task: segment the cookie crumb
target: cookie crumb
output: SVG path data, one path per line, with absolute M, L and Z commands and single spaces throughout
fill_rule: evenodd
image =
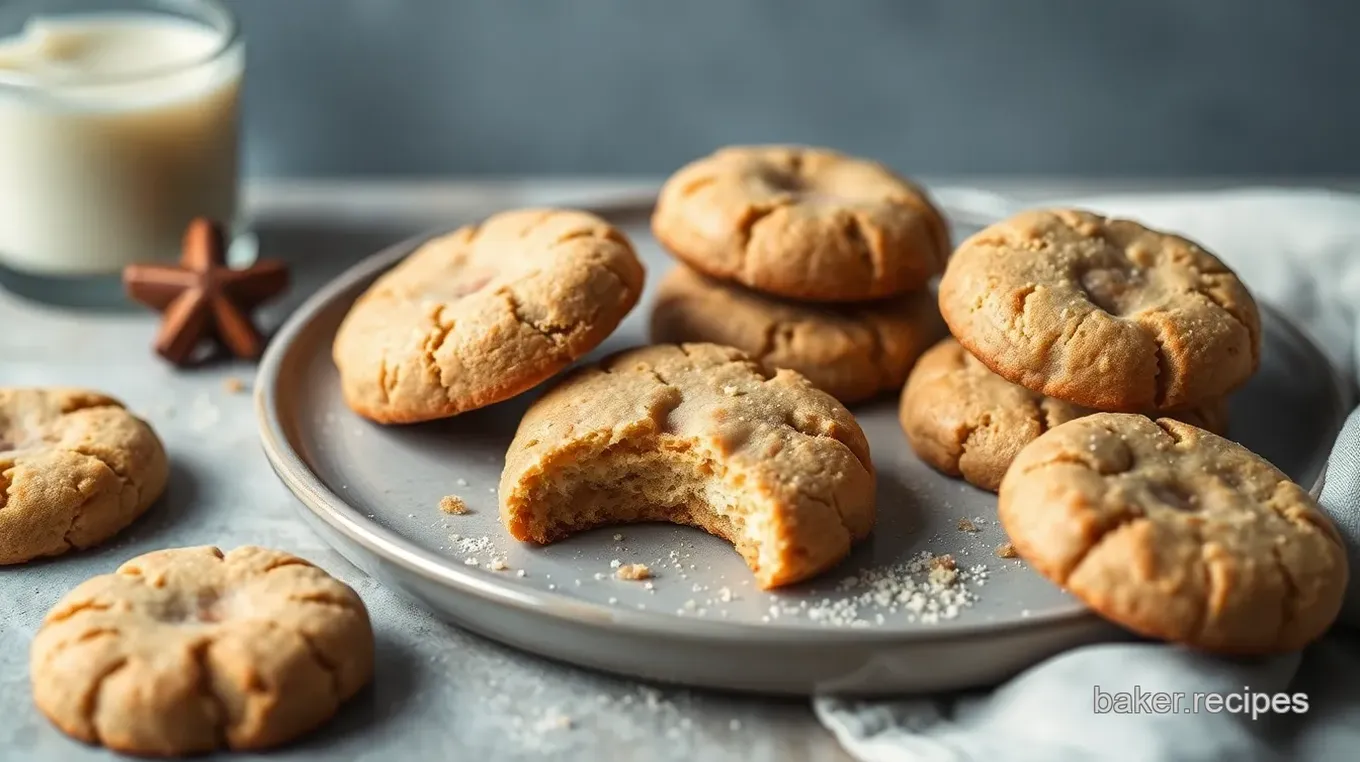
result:
M 505 559 L 498 557 L 493 557 L 487 567 L 494 571 L 503 571 L 509 568 Z
M 1018 558 L 1018 554 L 1011 542 L 1006 542 L 997 547 L 995 553 L 998 557 L 1010 559 Z
M 954 585 L 958 580 L 959 575 L 956 563 L 950 554 L 933 557 L 930 563 L 930 570 L 927 578 L 932 584 L 947 587 Z
M 235 377 L 227 377 L 223 383 L 224 388 L 227 393 L 236 394 L 243 392 L 246 388 L 245 382 Z
M 615 573 L 617 579 L 630 581 L 640 581 L 650 579 L 652 575 L 649 567 L 645 564 L 637 563 L 635 564 L 625 564 L 618 567 Z
M 963 518 L 959 520 L 957 527 L 959 531 L 973 533 L 980 531 L 976 524 L 974 524 L 969 518 Z
M 467 505 L 463 499 L 454 495 L 446 495 L 440 499 L 439 507 L 442 512 L 452 515 L 460 515 L 468 513 Z
M 615 542 L 619 542 L 623 541 L 624 537 L 621 533 L 617 533 L 613 535 L 613 539 Z

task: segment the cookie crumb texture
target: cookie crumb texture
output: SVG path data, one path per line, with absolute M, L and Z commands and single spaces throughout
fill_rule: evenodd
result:
M 962 244 L 951 259 L 940 284 L 939 305 L 952 334 L 997 375 L 1037 392 L 1097 410 L 1135 412 L 1191 406 L 1222 397 L 1244 383 L 1258 368 L 1261 342 L 1258 307 L 1245 287 L 1224 263 L 1190 240 L 1146 228 L 1136 223 L 1073 210 L 1029 211 L 980 231 Z
M 897 295 L 921 288 L 942 269 L 951 245 L 946 219 L 919 188 L 876 163 L 824 149 L 795 146 L 727 147 L 682 168 L 662 186 L 652 221 L 653 234 L 672 253 L 701 272 L 778 296 L 815 301 L 856 301 Z
M 318 726 L 371 678 L 374 656 L 373 634 L 363 603 L 350 588 L 304 560 L 273 550 L 246 546 L 224 554 L 212 546 L 157 551 L 130 560 L 113 573 L 92 578 L 71 591 L 47 615 L 31 647 L 31 678 L 36 705 L 59 729 L 83 741 L 134 754 L 164 756 L 200 753 L 220 748 L 261 749 L 285 743 Z
M 946 332 L 934 295 L 927 290 L 875 302 L 851 305 L 824 305 L 792 302 L 767 296 L 736 285 L 719 282 L 682 265 L 674 269 L 660 282 L 651 319 L 651 337 L 656 343 L 713 343 L 736 347 L 752 356 L 771 372 L 783 367 L 803 373 L 817 387 L 850 405 L 889 390 L 900 390 L 917 358 Z
M 468 513 L 468 508 L 465 502 L 462 498 L 455 495 L 447 495 L 442 497 L 439 503 L 439 508 L 443 513 L 451 515 L 461 515 Z
M 635 305 L 643 287 L 644 271 L 629 240 L 618 230 L 597 217 L 581 212 L 543 209 L 505 212 L 430 241 L 376 281 L 355 303 L 338 330 L 332 351 L 347 404 L 357 413 L 380 423 L 407 423 L 448 417 L 513 397 L 542 382 L 601 343 Z
M 1042 575 L 1065 588 L 1103 616 L 1140 634 L 1214 651 L 1249 654 L 1293 651 L 1321 635 L 1338 615 L 1348 576 L 1347 562 L 1338 533 L 1310 495 L 1267 462 L 1236 443 L 1177 421 L 1124 414 L 1098 414 L 1061 425 L 1031 443 L 1018 455 L 1001 485 L 998 514 L 1018 554 Z
M 98 545 L 132 523 L 163 492 L 170 472 L 164 447 L 150 426 L 126 410 L 119 401 L 96 392 L 74 389 L 0 388 L 0 488 L 6 497 L 0 515 L 0 564 L 14 564 Z
M 500 487 L 502 521 L 516 539 L 546 544 L 595 526 L 640 521 L 667 521 L 699 527 L 732 543 L 765 589 L 810 578 L 843 559 L 853 542 L 866 538 L 874 523 L 874 473 L 866 437 L 848 410 L 794 371 L 770 373 L 737 349 L 709 344 L 657 345 L 624 352 L 568 376 L 529 408 L 509 449 Z
M 902 395 L 899 411 L 899 421 L 914 451 L 927 464 L 949 476 L 960 477 L 978 487 L 995 493 L 1014 457 L 1024 446 L 1055 426 L 1095 413 L 1090 409 L 1044 395 L 1008 381 L 994 373 L 953 339 L 948 337 L 927 351 L 913 368 Z M 1172 411 L 1163 414 L 1221 434 L 1227 430 L 1227 400 L 1217 399 L 1194 407 Z

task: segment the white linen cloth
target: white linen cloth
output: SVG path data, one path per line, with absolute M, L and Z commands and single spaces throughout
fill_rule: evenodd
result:
M 1086 646 L 1052 657 L 991 690 L 896 700 L 844 701 L 826 696 L 815 700 L 816 714 L 852 755 L 866 762 L 1075 762 L 1083 760 L 1135 760 L 1139 762 L 1290 760 L 1360 760 L 1360 630 L 1360 584 L 1351 584 L 1340 623 L 1324 639 L 1299 654 L 1252 660 L 1219 658 L 1153 642 Z M 1360 305 L 1360 197 L 1322 191 L 1258 189 L 1231 192 L 1089 198 L 1043 204 L 1080 207 L 1134 219 L 1196 239 L 1229 263 L 1259 298 L 1284 310 L 1317 341 L 1352 383 L 1359 377 L 1355 306 Z M 1106 693 L 1144 691 L 1195 693 L 1304 693 L 1309 704 L 1306 713 L 1232 713 L 1096 713 L 1095 685 Z M 1353 578 L 1360 571 L 1360 413 L 1352 412 L 1331 454 L 1321 501 L 1347 539 Z

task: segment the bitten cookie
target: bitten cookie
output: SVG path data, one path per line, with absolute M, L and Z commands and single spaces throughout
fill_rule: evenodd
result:
M 577 370 L 537 401 L 526 413 L 507 454 L 499 489 L 502 521 L 516 539 L 546 544 L 591 527 L 627 522 L 664 521 L 697 526 L 734 544 L 764 589 L 809 579 L 843 559 L 853 542 L 866 538 L 874 523 L 875 476 L 865 435 L 846 408 L 791 370 L 770 373 L 737 349 L 710 344 L 652 346 L 620 353 L 595 366 Z
M 939 272 L 950 251 L 947 223 L 922 190 L 876 163 L 822 149 L 793 146 L 728 147 L 679 169 L 662 187 L 652 222 L 654 234 L 670 252 L 701 272 L 779 296 L 815 301 L 857 301 L 897 295 L 921 288 Z
M 1297 650 L 1323 633 L 1338 615 L 1349 571 L 1340 536 L 1309 494 L 1264 460 L 1239 445 L 1186 424 L 1125 414 L 1097 414 L 1059 426 L 1022 449 L 1000 487 L 999 517 L 1016 550 L 1037 572 L 1063 587 L 1105 617 L 1140 634 L 1214 651 L 1255 654 Z
M 949 476 L 960 476 L 979 488 L 995 492 L 1016 454 L 1027 444 L 1051 428 L 1097 412 L 1014 385 L 989 370 L 952 338 L 945 339 L 925 353 L 912 371 L 902 395 L 898 418 L 914 451 L 923 461 Z M 1227 401 L 1218 400 L 1201 405 L 1164 414 L 1221 435 L 1227 428 Z
M 447 417 L 513 397 L 540 383 L 601 343 L 637 303 L 645 273 L 629 241 L 616 229 L 592 214 L 557 210 L 526 210 L 503 213 L 426 243 L 397 267 L 378 279 L 355 303 L 338 330 L 332 349 L 346 402 L 356 412 L 379 423 L 407 423 Z
M 0 487 L 7 496 L 0 511 L 0 564 L 14 564 L 100 544 L 133 522 L 163 492 L 170 472 L 163 444 L 147 424 L 124 409 L 120 402 L 97 392 L 76 389 L 0 388 Z
M 274 550 L 246 546 L 224 554 L 212 546 L 157 551 L 129 560 L 114 573 L 91 578 L 71 591 L 47 614 L 31 648 L 31 678 L 35 704 L 58 728 L 77 739 L 134 754 L 165 756 L 207 752 L 219 748 L 260 749 L 285 743 L 318 726 L 371 678 L 374 658 L 373 634 L 363 603 L 350 588 L 302 559 Z
M 963 243 L 951 259 L 940 286 L 940 307 L 953 335 L 993 371 L 1011 381 L 1044 394 L 1096 409 L 1134 412 L 1187 406 L 1222 397 L 1246 381 L 1259 365 L 1260 329 L 1258 309 L 1247 289 L 1223 263 L 1191 241 L 1130 222 L 1079 211 L 1028 211 L 981 231 Z
M 900 297 L 854 305 L 821 305 L 781 300 L 704 276 L 682 265 L 671 271 L 660 283 L 651 320 L 651 338 L 658 343 L 708 342 L 737 347 L 772 371 L 784 367 L 800 372 L 819 388 L 849 405 L 886 391 L 900 389 L 915 360 L 945 332 L 933 294 L 925 290 Z

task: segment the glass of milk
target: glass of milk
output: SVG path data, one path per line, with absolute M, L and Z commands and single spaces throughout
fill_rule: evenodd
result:
M 123 303 L 119 275 L 129 262 L 176 259 L 186 225 L 195 216 L 207 216 L 233 226 L 237 213 L 239 97 L 244 68 L 244 45 L 233 17 L 217 0 L 5 0 L 0 3 L 0 284 L 26 297 L 57 304 L 99 306 Z

